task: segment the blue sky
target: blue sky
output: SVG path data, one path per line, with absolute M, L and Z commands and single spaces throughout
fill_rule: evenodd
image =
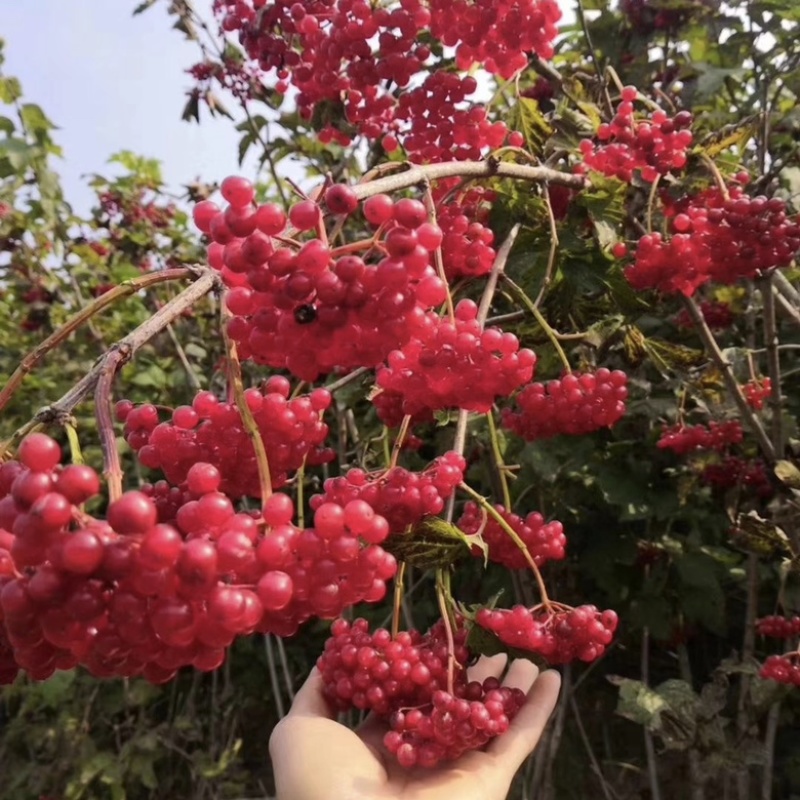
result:
M 165 180 L 175 191 L 198 176 L 207 181 L 219 181 L 227 175 L 241 172 L 237 166 L 237 135 L 229 119 L 204 117 L 201 125 L 180 120 L 191 79 L 183 70 L 199 59 L 198 48 L 172 29 L 163 0 L 142 15 L 131 17 L 137 0 L 0 0 L 2 19 L 0 34 L 6 41 L 5 73 L 20 78 L 27 101 L 38 103 L 60 129 L 54 134 L 66 157 L 57 164 L 67 198 L 79 212 L 88 210 L 93 198 L 80 176 L 90 172 L 110 173 L 105 161 L 112 153 L 124 149 L 162 160 Z M 197 0 L 198 9 L 210 6 L 209 0 Z

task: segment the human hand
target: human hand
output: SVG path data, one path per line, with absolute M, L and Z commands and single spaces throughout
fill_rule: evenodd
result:
M 455 761 L 442 763 L 435 768 L 403 769 L 381 744 L 388 726 L 379 718 L 371 716 L 355 731 L 338 723 L 322 692 L 322 679 L 316 667 L 298 693 L 288 714 L 275 728 L 269 742 L 278 800 L 387 800 L 394 798 L 406 800 L 505 800 L 516 771 L 537 744 L 556 703 L 560 685 L 560 675 L 551 669 L 541 674 L 535 665 L 523 658 L 512 662 L 502 682 L 506 686 L 519 688 L 527 694 L 527 700 L 511 723 L 507 732 L 492 740 L 483 751 L 471 751 Z M 505 654 L 482 659 L 469 672 L 469 679 L 481 681 L 491 676 L 500 678 L 507 663 Z

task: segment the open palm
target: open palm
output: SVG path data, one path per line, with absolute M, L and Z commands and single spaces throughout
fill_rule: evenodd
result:
M 381 745 L 387 724 L 372 716 L 356 732 L 340 724 L 322 694 L 322 680 L 316 668 L 297 695 L 289 713 L 274 730 L 270 742 L 278 800 L 387 800 L 401 797 L 405 800 L 504 800 L 518 768 L 537 744 L 557 699 L 560 683 L 559 674 L 551 670 L 540 675 L 535 665 L 525 660 L 515 660 L 502 681 L 504 685 L 522 689 L 529 697 L 506 733 L 490 742 L 485 750 L 467 753 L 455 762 L 445 762 L 433 769 L 417 768 L 410 770 L 401 768 Z M 470 671 L 470 679 L 481 681 L 489 676 L 501 677 L 506 665 L 505 655 L 481 659 Z

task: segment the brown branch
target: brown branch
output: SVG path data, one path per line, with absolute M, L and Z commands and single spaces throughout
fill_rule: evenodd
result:
M 763 305 L 763 327 L 764 345 L 766 350 L 768 373 L 771 385 L 770 404 L 772 413 L 771 424 L 771 440 L 776 453 L 779 457 L 783 452 L 781 376 L 779 357 L 779 341 L 776 326 L 775 293 L 773 293 L 771 276 L 766 276 L 759 281 Z
M 109 362 L 115 362 L 118 368 L 128 362 L 138 350 L 215 287 L 221 287 L 221 282 L 216 272 L 207 269 L 201 271 L 196 281 L 167 303 L 150 318 L 125 337 L 113 345 L 85 376 L 56 402 L 41 409 L 34 416 L 32 422 L 36 424 L 64 420 L 95 388 Z
M 579 190 L 589 185 L 583 176 L 559 171 L 545 167 L 524 165 L 488 159 L 484 161 L 470 162 L 451 162 L 423 165 L 409 165 L 405 171 L 357 184 L 352 187 L 359 200 L 378 194 L 394 192 L 417 185 L 425 185 L 430 181 L 450 177 L 503 177 L 536 182 L 546 182 L 562 185 Z
M 704 345 L 708 355 L 722 373 L 723 379 L 729 392 L 737 406 L 741 415 L 755 436 L 767 461 L 774 462 L 776 458 L 776 452 L 761 423 L 748 404 L 734 375 L 731 365 L 724 357 L 696 302 L 690 297 L 682 296 L 683 304 L 692 319 Z
M 28 374 L 34 369 L 47 354 L 65 340 L 84 323 L 101 311 L 116 302 L 150 286 L 169 281 L 189 278 L 198 274 L 198 267 L 188 267 L 161 271 L 123 282 L 94 300 L 79 311 L 25 356 L 0 392 L 0 411 L 5 407 Z

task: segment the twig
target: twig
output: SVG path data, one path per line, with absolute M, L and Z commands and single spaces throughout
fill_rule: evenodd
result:
M 547 263 L 544 277 L 538 294 L 536 298 L 533 302 L 534 307 L 538 308 L 544 297 L 551 283 L 555 265 L 557 250 L 559 242 L 556 222 L 549 196 L 549 192 L 546 186 L 543 194 L 548 215 L 549 228 L 551 240 Z
M 759 280 L 763 305 L 763 328 L 764 344 L 767 354 L 767 365 L 769 378 L 771 383 L 770 404 L 772 413 L 771 422 L 771 439 L 776 455 L 782 455 L 783 449 L 781 377 L 778 348 L 779 342 L 776 326 L 775 297 L 772 288 L 771 276 L 767 275 Z
M 121 351 L 117 350 L 109 353 L 103 364 L 103 368 L 97 381 L 95 393 L 95 413 L 104 461 L 104 474 L 108 487 L 110 503 L 116 501 L 122 494 L 122 486 L 123 476 L 112 416 L 113 381 L 123 360 Z
M 763 767 L 761 794 L 761 800 L 771 800 L 773 795 L 774 750 L 780 714 L 781 702 L 777 701 L 770 708 L 767 718 L 767 722 L 764 741 L 765 759 Z
M 271 638 L 271 634 L 264 634 L 265 647 L 268 666 L 276 708 L 281 719 L 285 716 L 285 710 L 279 682 Z
M 366 367 L 359 367 L 333 382 L 324 386 L 324 388 L 332 394 L 345 386 L 361 377 L 370 370 Z
M 172 325 L 168 323 L 166 330 L 172 342 L 191 387 L 195 392 L 201 391 L 202 385 L 198 376 L 188 359 L 187 355 L 176 334 Z
M 113 345 L 86 375 L 57 401 L 39 410 L 31 420 L 32 424 L 59 422 L 70 415 L 74 408 L 93 392 L 107 364 L 112 360 L 118 363 L 118 368 L 128 362 L 139 349 L 212 289 L 221 285 L 218 274 L 211 270 L 203 270 L 197 281 L 167 303 L 150 318 L 125 337 Z M 0 455 L 4 450 L 7 443 L 2 443 L 0 447 Z
M 774 462 L 776 458 L 775 450 L 761 423 L 748 404 L 734 375 L 731 365 L 724 357 L 711 331 L 695 301 L 690 297 L 682 296 L 683 304 L 693 321 L 703 342 L 709 356 L 721 372 L 727 388 L 737 406 L 742 417 L 747 423 L 756 438 L 767 461 Z
M 660 786 L 658 777 L 656 757 L 652 733 L 646 726 L 644 729 L 644 738 L 648 773 L 652 800 L 661 800 Z M 641 665 L 640 669 L 642 682 L 647 687 L 649 683 L 649 630 L 645 627 L 642 634 L 641 657 Z
M 603 794 L 606 800 L 613 800 L 611 789 L 606 780 L 599 763 L 595 755 L 585 729 L 579 709 L 575 699 L 574 692 L 570 696 L 570 706 L 573 712 L 581 739 L 590 761 L 592 770 L 596 775 L 600 783 Z
M 112 304 L 150 286 L 168 281 L 185 279 L 198 274 L 197 268 L 178 268 L 150 274 L 124 282 L 98 297 L 75 314 L 34 349 L 23 358 L 0 392 L 0 410 L 4 408 L 26 376 L 32 371 L 47 354 L 67 338 L 84 323 Z

